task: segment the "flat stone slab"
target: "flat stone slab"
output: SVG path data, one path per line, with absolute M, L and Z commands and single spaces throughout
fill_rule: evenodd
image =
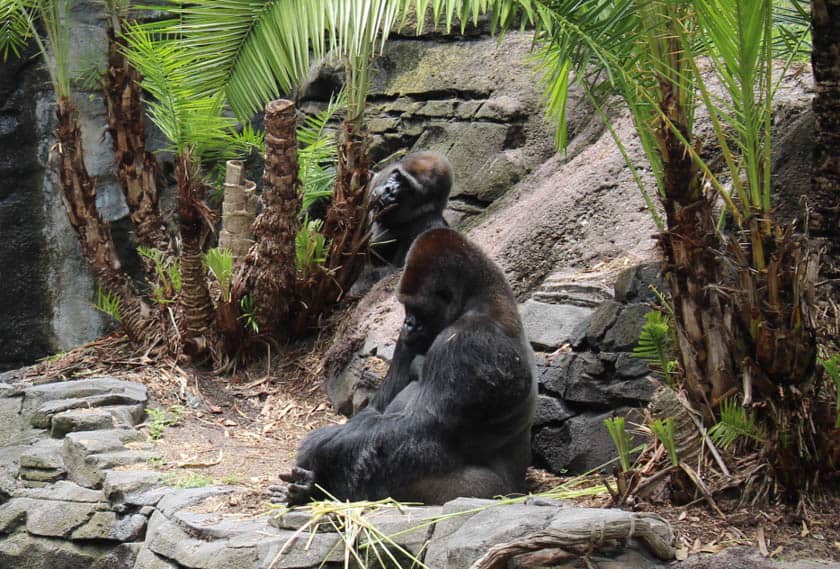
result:
M 83 487 L 69 481 L 60 481 L 47 487 L 21 490 L 18 496 L 35 499 L 72 502 L 91 503 L 96 503 L 105 502 L 105 494 L 100 490 L 95 490 Z
M 109 502 L 113 504 L 125 504 L 131 506 L 154 506 L 167 494 L 174 492 L 174 489 L 164 485 L 164 476 L 159 472 L 148 470 L 110 470 L 105 473 L 103 484 L 103 491 Z
M 537 349 L 554 350 L 566 344 L 576 344 L 584 334 L 586 324 L 593 312 L 592 308 L 579 306 L 552 304 L 532 300 L 528 300 L 518 307 L 528 341 Z

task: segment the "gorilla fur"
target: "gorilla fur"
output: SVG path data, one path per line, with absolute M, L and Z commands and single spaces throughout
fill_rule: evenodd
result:
M 487 497 L 525 491 L 525 471 L 530 462 L 530 435 L 536 396 L 534 357 L 523 331 L 513 294 L 500 269 L 463 235 L 441 227 L 422 234 L 411 247 L 397 296 L 404 305 L 406 316 L 388 376 L 373 402 L 343 425 L 318 429 L 308 435 L 299 448 L 296 469 L 280 477 L 290 483 L 283 496 L 292 506 L 320 496 L 319 486 L 338 499 L 375 500 L 390 496 L 403 501 L 442 503 L 459 496 Z

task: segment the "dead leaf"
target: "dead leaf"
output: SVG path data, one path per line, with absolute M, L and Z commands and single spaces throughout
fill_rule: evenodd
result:
M 229 427 L 234 427 L 238 426 L 238 423 L 230 419 L 227 419 L 223 421 L 223 425 Z
M 710 543 L 703 546 L 699 549 L 699 552 L 706 553 L 718 553 L 726 548 L 724 545 L 712 543 Z
M 756 536 L 758 544 L 758 548 L 760 553 L 763 557 L 768 557 L 769 553 L 765 537 L 764 527 L 759 527 Z
M 689 554 L 689 550 L 685 547 L 682 547 L 675 550 L 675 557 L 677 561 L 683 561 L 687 559 Z
M 209 411 L 214 414 L 219 414 L 223 413 L 223 409 L 221 407 L 208 403 L 207 406 Z
M 687 515 L 687 513 L 688 512 L 684 511 L 680 513 L 678 517 L 678 521 L 682 521 L 686 519 Z

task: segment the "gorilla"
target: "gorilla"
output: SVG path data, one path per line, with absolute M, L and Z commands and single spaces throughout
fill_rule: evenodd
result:
M 422 151 L 409 154 L 398 162 L 389 166 L 375 176 L 371 183 L 368 198 L 373 219 L 370 247 L 373 265 L 403 266 L 410 246 L 417 236 L 429 229 L 449 226 L 443 216 L 453 182 L 452 168 L 446 157 L 436 152 Z
M 438 504 L 459 496 L 486 497 L 525 491 L 525 471 L 530 462 L 530 434 L 536 397 L 534 356 L 525 337 L 513 294 L 500 269 L 465 237 L 446 227 L 425 231 L 411 247 L 397 293 L 406 313 L 389 373 L 374 401 L 343 425 L 320 428 L 309 434 L 300 445 L 295 468 L 279 477 L 289 485 L 269 487 L 273 500 L 298 505 L 327 494 L 341 500 L 375 500 L 390 496 L 398 500 Z

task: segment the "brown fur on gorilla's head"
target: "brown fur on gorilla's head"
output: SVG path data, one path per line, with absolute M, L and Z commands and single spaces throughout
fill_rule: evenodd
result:
M 449 298 L 447 309 L 458 303 L 457 317 L 468 311 L 475 311 L 487 314 L 509 334 L 514 335 L 521 331 L 515 298 L 501 270 L 473 243 L 456 231 L 446 228 L 437 228 L 425 232 L 416 239 L 409 251 L 404 272 L 397 291 L 399 302 L 430 307 L 440 306 L 441 298 Z

